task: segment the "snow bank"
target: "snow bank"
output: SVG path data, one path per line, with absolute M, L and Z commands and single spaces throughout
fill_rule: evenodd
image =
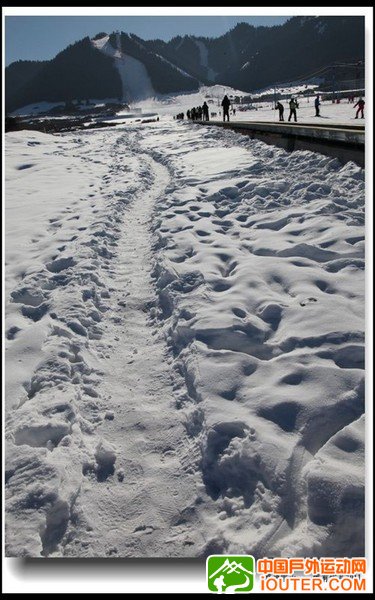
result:
M 364 189 L 363 172 L 353 164 L 341 166 L 338 162 L 310 152 L 289 153 L 227 133 L 182 125 L 178 132 L 156 131 L 143 145 L 170 168 L 173 183 L 156 207 L 155 233 L 158 256 L 154 273 L 160 300 L 160 319 L 173 356 L 175 368 L 187 384 L 175 402 L 186 412 L 186 427 L 201 446 L 202 456 L 200 466 L 206 492 L 215 502 L 218 518 L 215 533 L 207 544 L 207 551 L 250 552 L 259 556 L 272 554 L 295 555 L 354 555 L 363 553 L 363 422 L 359 420 L 364 409 L 363 384 L 364 350 L 363 341 L 364 266 L 363 211 Z M 343 523 L 349 518 L 351 527 L 343 534 Z
M 100 337 L 100 324 L 107 294 L 98 265 L 110 255 L 105 242 L 105 230 L 95 227 L 96 214 L 100 206 L 100 181 L 108 167 L 108 158 L 99 145 L 88 157 L 89 136 L 54 136 L 36 132 L 25 131 L 6 134 L 6 292 L 7 302 L 5 319 L 7 363 L 6 395 L 7 399 L 7 502 L 8 556 L 49 556 L 55 552 L 69 524 L 82 481 L 82 465 L 97 459 L 98 473 L 102 473 L 112 459 L 107 449 L 95 448 L 95 441 L 84 437 L 92 432 L 100 412 L 95 386 L 99 380 L 98 367 L 88 351 L 88 340 Z M 93 227 L 95 231 L 87 238 L 87 232 Z

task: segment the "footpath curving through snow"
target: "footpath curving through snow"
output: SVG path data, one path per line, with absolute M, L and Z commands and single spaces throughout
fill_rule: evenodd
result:
M 117 556 L 202 557 L 214 553 L 250 553 L 256 556 L 359 556 L 364 554 L 363 496 L 364 492 L 364 322 L 364 179 L 362 169 L 309 152 L 289 153 L 229 132 L 183 123 L 162 123 L 54 136 L 25 132 L 7 134 L 6 244 L 7 296 L 6 318 L 7 358 L 7 556 Z

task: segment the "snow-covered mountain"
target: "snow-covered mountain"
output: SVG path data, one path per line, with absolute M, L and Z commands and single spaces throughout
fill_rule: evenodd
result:
M 290 81 L 341 61 L 353 63 L 364 60 L 364 21 L 362 17 L 349 16 L 339 17 L 293 17 L 282 25 L 271 27 L 254 27 L 242 22 L 219 38 L 210 38 L 190 36 L 176 37 L 167 42 L 160 40 L 144 40 L 132 34 L 100 32 L 94 39 L 86 38 L 70 46 L 48 61 L 17 61 L 6 68 L 6 107 L 8 112 L 29 104 L 42 101 L 57 102 L 91 98 L 117 98 L 128 102 L 165 94 L 197 91 L 200 84 L 220 84 L 250 92 L 281 81 Z M 358 71 L 342 72 L 341 66 L 340 75 L 348 79 L 358 77 Z

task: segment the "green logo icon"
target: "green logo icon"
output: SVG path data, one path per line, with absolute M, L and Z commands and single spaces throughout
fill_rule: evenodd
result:
M 207 557 L 206 566 L 207 584 L 209 591 L 217 593 L 224 593 L 249 592 L 253 589 L 254 581 L 254 557 L 249 555 L 211 555 Z

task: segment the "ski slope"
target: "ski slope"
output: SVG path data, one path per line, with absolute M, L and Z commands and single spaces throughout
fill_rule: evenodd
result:
M 364 545 L 364 172 L 358 167 L 306 151 L 292 153 L 225 131 L 164 119 L 159 122 L 53 136 L 27 131 L 6 134 L 6 556 L 28 557 L 200 557 L 220 553 L 272 556 L 363 556 Z
M 195 43 L 198 49 L 200 56 L 200 61 L 201 65 L 205 68 L 207 73 L 207 77 L 209 81 L 213 82 L 218 74 L 218 73 L 214 71 L 211 67 L 208 66 L 208 50 L 206 46 L 203 41 L 199 40 L 194 40 Z
M 120 48 L 120 36 L 118 36 L 118 46 L 116 50 L 109 42 L 109 35 L 97 40 L 92 40 L 92 44 L 99 50 L 108 56 L 112 57 L 121 79 L 122 85 L 122 100 L 127 103 L 146 99 L 155 96 L 155 92 L 145 66 L 142 62 L 122 52 Z

